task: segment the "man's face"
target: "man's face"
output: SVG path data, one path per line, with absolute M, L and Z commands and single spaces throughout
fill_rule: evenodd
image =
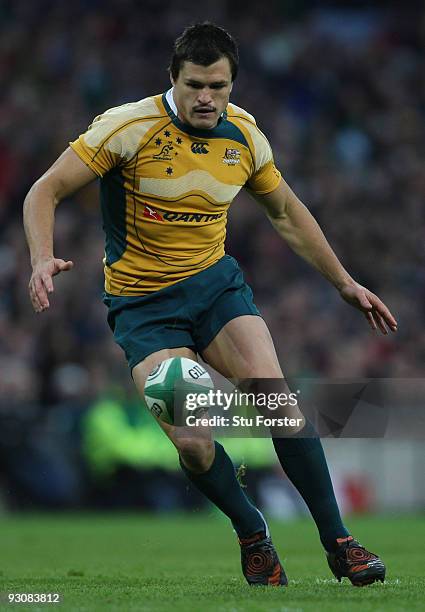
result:
M 172 81 L 174 88 L 173 96 L 178 112 L 178 118 L 185 123 L 197 128 L 206 129 L 214 128 L 228 103 L 232 85 L 230 64 L 227 57 L 222 57 L 216 62 L 208 66 L 203 66 L 187 61 L 183 62 L 177 79 Z

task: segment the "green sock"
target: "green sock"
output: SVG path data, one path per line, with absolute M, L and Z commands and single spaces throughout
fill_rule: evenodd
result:
M 327 551 L 331 552 L 337 548 L 336 538 L 347 537 L 349 533 L 343 524 L 335 496 L 322 445 L 318 437 L 306 438 L 295 437 L 291 438 L 273 438 L 273 444 L 282 467 L 286 474 L 303 498 L 309 509 L 317 526 L 322 544 Z M 314 433 L 312 426 L 308 423 L 304 429 Z
M 245 538 L 261 531 L 268 531 L 267 526 L 259 510 L 248 500 L 237 479 L 235 469 L 230 458 L 221 444 L 215 441 L 215 456 L 212 464 L 208 471 L 200 474 L 193 473 L 180 461 L 180 465 L 191 482 L 213 503 L 226 515 L 230 518 L 234 528 L 240 538 Z

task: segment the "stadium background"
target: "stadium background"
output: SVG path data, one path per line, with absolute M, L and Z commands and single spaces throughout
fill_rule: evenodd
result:
M 385 300 L 399 319 L 399 333 L 388 338 L 372 334 L 362 318 L 345 305 L 327 283 L 285 247 L 256 206 L 242 194 L 232 207 L 226 250 L 239 260 L 272 333 L 284 371 L 288 376 L 420 378 L 425 354 L 424 196 L 425 88 L 424 82 L 425 10 L 391 3 L 344 2 L 344 9 L 325 2 L 269 2 L 266 6 L 218 0 L 197 13 L 192 2 L 72 1 L 13 2 L 0 2 L 0 461 L 0 506 L 3 510 L 105 507 L 162 510 L 199 507 L 202 503 L 178 472 L 173 449 L 139 408 L 120 350 L 113 343 L 101 301 L 103 240 L 96 184 L 67 200 L 58 208 L 55 239 L 57 256 L 75 260 L 75 270 L 56 279 L 51 310 L 38 317 L 32 311 L 27 294 L 30 267 L 22 226 L 22 202 L 29 188 L 62 151 L 104 109 L 168 89 L 167 67 L 173 40 L 187 24 L 206 17 L 228 28 L 239 40 L 241 67 L 231 99 L 255 115 L 261 128 L 270 138 L 280 170 L 322 225 L 329 240 L 351 273 Z M 345 511 L 420 510 L 425 507 L 424 450 L 420 442 L 377 440 L 325 441 L 338 495 Z M 282 479 L 267 441 L 239 440 L 226 443 L 235 462 L 246 462 L 248 489 L 270 514 L 284 518 L 305 511 Z

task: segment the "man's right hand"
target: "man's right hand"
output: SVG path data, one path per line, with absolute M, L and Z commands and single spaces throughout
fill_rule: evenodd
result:
M 48 294 L 53 291 L 52 277 L 61 272 L 71 270 L 74 262 L 54 258 L 51 254 L 53 250 L 53 239 L 55 208 L 62 199 L 69 196 L 98 177 L 79 157 L 69 146 L 49 169 L 33 185 L 25 198 L 24 207 L 24 223 L 26 236 L 30 251 L 33 270 L 29 286 L 30 297 L 35 312 L 41 312 L 49 307 Z
M 50 305 L 48 295 L 54 291 L 52 277 L 64 271 L 72 270 L 74 263 L 71 261 L 67 261 L 50 257 L 39 262 L 34 265 L 32 275 L 29 284 L 29 293 L 34 310 L 38 313 L 47 309 Z

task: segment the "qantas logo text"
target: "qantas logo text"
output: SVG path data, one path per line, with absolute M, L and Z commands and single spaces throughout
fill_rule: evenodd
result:
M 223 213 L 209 214 L 185 212 L 162 212 L 160 213 L 148 205 L 144 206 L 143 216 L 152 220 L 174 222 L 181 221 L 189 223 L 202 223 L 214 221 L 220 219 L 223 215 Z

